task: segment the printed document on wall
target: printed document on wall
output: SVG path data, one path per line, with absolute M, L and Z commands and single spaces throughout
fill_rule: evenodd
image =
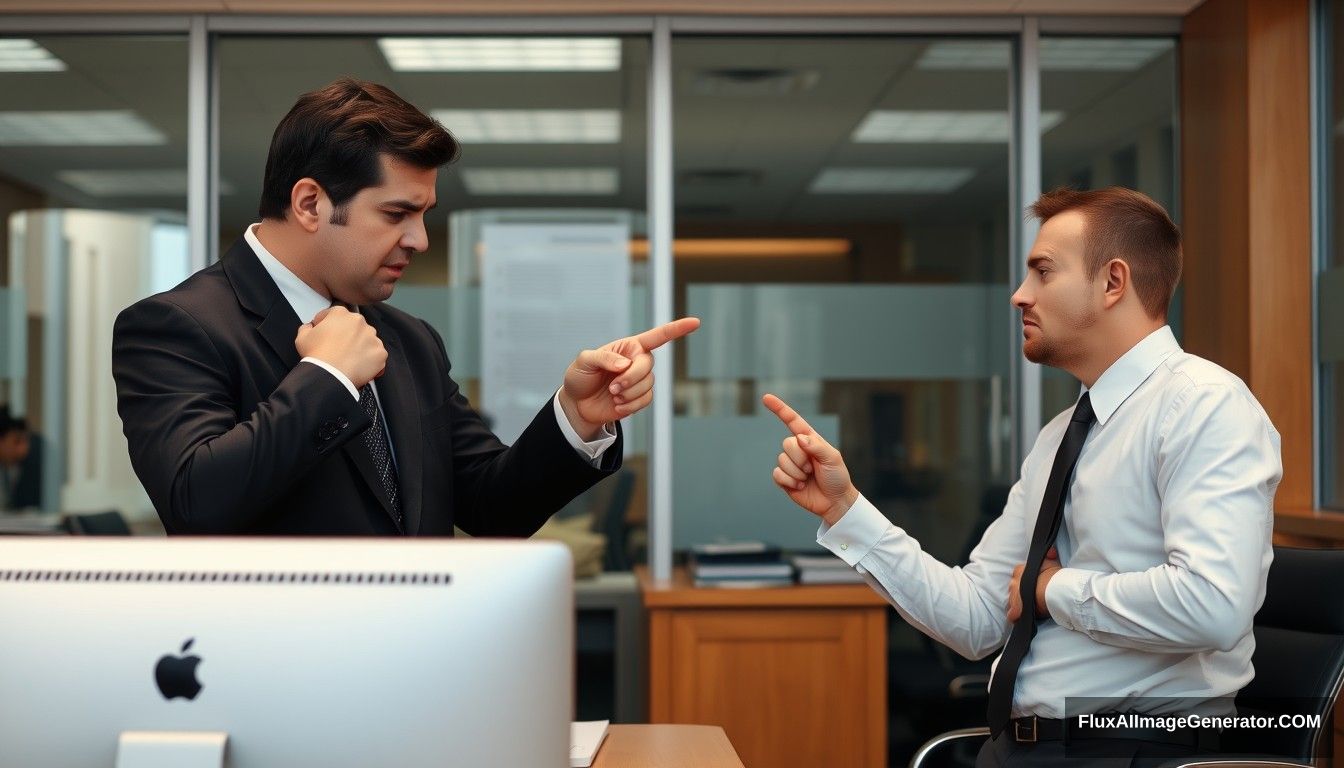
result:
M 482 229 L 482 410 L 490 417 L 494 431 L 505 443 L 512 443 L 561 386 L 565 370 L 581 350 L 595 348 L 630 333 L 630 232 L 627 224 L 487 224 Z

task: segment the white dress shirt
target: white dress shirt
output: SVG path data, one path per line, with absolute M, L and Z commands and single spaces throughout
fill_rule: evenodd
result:
M 1012 715 L 1064 718 L 1065 697 L 1096 697 L 1110 700 L 1089 710 L 1162 712 L 1180 710 L 1174 696 L 1198 701 L 1233 695 L 1252 679 L 1252 619 L 1263 600 L 1271 557 L 1272 502 L 1281 474 L 1280 437 L 1258 402 L 1240 379 L 1215 364 L 1184 352 L 1165 325 L 1131 348 L 1096 381 L 1089 394 L 1097 419 L 1084 444 L 1066 501 L 1057 546 L 1063 567 L 1049 583 L 1045 595 L 1048 611 L 1018 672 Z M 911 624 L 965 656 L 978 659 L 1002 649 L 1012 628 L 1005 616 L 1012 569 L 1025 560 L 1051 467 L 1073 409 L 1057 415 L 1042 429 L 999 518 L 987 530 L 965 567 L 948 567 L 921 550 L 919 543 L 862 498 L 832 528 L 822 524 L 817 540 L 856 569 Z M 1170 705 L 1134 701 L 1139 697 L 1173 697 Z M 1226 709 L 1212 702 L 1207 712 Z
M 300 279 L 263 246 L 255 234 L 257 222 L 247 228 L 243 236 L 294 311 L 301 323 L 307 324 L 320 312 L 332 306 L 330 301 Z M 603 453 L 615 442 L 616 434 L 611 424 L 603 425 L 602 435 L 592 441 L 583 441 L 563 412 L 558 390 L 552 401 L 558 425 L 569 444 L 594 467 L 599 466 Z M 359 399 L 358 390 L 347 376 L 327 362 L 308 356 L 299 361 L 314 364 L 328 371 L 344 385 L 355 399 Z M 394 464 L 397 460 L 385 417 L 382 421 Z M 376 383 L 371 380 L 370 385 L 381 412 Z

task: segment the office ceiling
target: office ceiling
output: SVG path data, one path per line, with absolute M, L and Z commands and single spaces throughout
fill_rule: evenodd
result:
M 1006 200 L 1008 157 L 1004 143 L 855 143 L 853 132 L 873 110 L 1005 112 L 1009 100 L 1007 71 L 994 63 L 979 69 L 931 68 L 920 63 L 937 40 L 901 38 L 689 38 L 674 41 L 674 158 L 679 216 L 689 219 L 777 222 L 885 219 L 920 215 L 946 220 Z M 645 207 L 648 40 L 635 37 L 622 41 L 619 70 L 592 72 L 394 72 L 373 38 L 330 37 L 284 38 L 226 38 L 219 41 L 221 228 L 227 234 L 254 219 L 266 151 L 274 126 L 298 95 L 345 73 L 386 83 L 424 109 L 616 109 L 620 115 L 620 142 L 607 144 L 466 144 L 461 162 L 440 175 L 440 211 L 468 207 Z M 64 72 L 0 73 L 0 111 L 128 110 L 162 134 L 163 144 L 139 146 L 0 146 L 0 176 L 47 193 L 58 204 L 134 209 L 184 210 L 185 194 L 110 194 L 107 188 L 72 185 L 70 171 L 186 170 L 186 42 L 178 37 L 38 37 L 39 43 L 68 66 Z M 1059 113 L 1059 122 L 1045 134 L 1047 163 L 1062 168 L 1120 148 L 1134 136 L 1171 122 L 1175 50 L 1168 49 L 1135 69 L 1046 71 L 1043 75 L 1043 111 Z M 471 195 L 462 183 L 468 169 L 557 169 L 615 168 L 619 182 L 614 195 Z M 968 180 L 946 193 L 817 194 L 809 189 L 819 174 L 828 169 L 969 169 Z M 1006 60 L 1008 41 L 989 39 L 980 48 L 1001 53 Z
M 380 13 L 394 15 L 417 14 L 642 14 L 718 14 L 727 13 L 769 15 L 844 14 L 1012 15 L 1017 14 L 1120 15 L 1184 15 L 1200 5 L 1204 0 L 842 0 L 735 0 L 728 6 L 716 0 L 383 0 L 377 5 Z M 247 13 L 320 15 L 369 13 L 368 0 L 0 0 L 0 13 Z

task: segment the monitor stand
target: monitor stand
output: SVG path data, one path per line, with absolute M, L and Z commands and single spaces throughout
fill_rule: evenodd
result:
M 170 732 L 126 731 L 120 735 L 115 768 L 223 768 L 228 736 L 226 732 Z

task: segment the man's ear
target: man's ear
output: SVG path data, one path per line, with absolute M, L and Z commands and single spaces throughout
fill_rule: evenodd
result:
M 316 232 L 322 221 L 321 210 L 326 203 L 326 194 L 320 184 L 311 178 L 305 177 L 296 182 L 291 190 L 290 211 L 298 225 L 310 233 Z
M 1109 309 L 1118 304 L 1130 287 L 1131 276 L 1129 264 L 1121 259 L 1112 259 L 1103 267 L 1102 276 L 1105 281 L 1104 296 L 1103 300 L 1105 308 Z

